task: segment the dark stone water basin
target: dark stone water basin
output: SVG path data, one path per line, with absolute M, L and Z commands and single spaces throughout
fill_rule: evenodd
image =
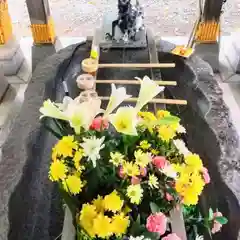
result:
M 61 71 L 65 72 L 65 68 L 68 63 L 67 59 L 72 53 L 75 46 L 70 46 L 53 55 L 37 66 L 25 95 L 25 100 L 21 112 L 16 119 L 11 132 L 3 148 L 3 155 L 0 170 L 0 229 L 0 239 L 19 240 L 53 240 L 61 233 L 63 213 L 61 209 L 61 202 L 56 190 L 56 186 L 48 180 L 48 172 L 51 149 L 56 139 L 40 125 L 38 110 L 46 98 L 56 101 L 61 101 L 64 95 L 63 86 L 61 80 Z M 177 67 L 169 69 L 162 69 L 162 80 L 174 80 L 178 82 L 178 87 L 168 87 L 165 93 L 167 97 L 174 97 L 188 100 L 188 106 L 168 106 L 174 112 L 180 114 L 183 124 L 187 130 L 186 139 L 190 149 L 200 154 L 205 164 L 209 169 L 213 182 L 206 188 L 205 193 L 201 200 L 204 209 L 206 210 L 208 205 L 217 206 L 230 220 L 228 225 L 223 228 L 222 234 L 215 235 L 214 239 L 234 240 L 239 239 L 238 235 L 240 224 L 240 210 L 239 206 L 240 196 L 240 167 L 238 147 L 239 147 L 238 136 L 232 124 L 227 107 L 223 101 L 221 92 L 213 76 L 210 66 L 195 55 L 185 61 L 175 56 L 159 51 L 160 62 L 175 62 Z M 89 44 L 83 44 L 78 50 L 65 75 L 65 79 L 68 83 L 70 95 L 76 97 L 79 93 L 74 81 L 80 72 L 80 62 L 89 56 Z M 101 55 L 101 62 L 138 62 L 147 62 L 147 54 L 143 50 L 137 54 L 133 51 L 114 57 L 108 52 Z M 132 79 L 136 76 L 150 75 L 147 70 L 140 71 L 106 70 L 102 69 L 99 73 L 98 79 Z M 110 95 L 110 86 L 102 85 L 98 87 L 99 95 Z M 139 88 L 127 86 L 127 92 L 136 96 Z

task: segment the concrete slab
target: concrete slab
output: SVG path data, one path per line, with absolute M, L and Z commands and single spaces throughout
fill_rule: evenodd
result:
M 2 100 L 9 86 L 9 84 L 5 76 L 4 77 L 2 70 L 1 72 L 1 67 L 0 69 L 0 100 Z
M 240 31 L 239 31 L 232 33 L 229 40 L 228 44 L 226 45 L 226 49 L 225 54 L 233 68 L 235 73 L 240 73 L 240 45 L 239 41 L 240 35 Z
M 17 74 L 18 71 L 24 60 L 24 56 L 20 47 L 20 45 L 18 41 L 14 38 L 11 38 L 5 45 L 1 45 L 0 48 L 0 65 L 4 66 L 3 67 L 3 71 L 5 75 L 5 76 L 9 76 Z
M 219 57 L 220 47 L 218 41 L 217 43 L 213 43 L 209 44 L 206 43 L 202 44 L 196 44 L 195 49 L 195 53 L 199 55 L 203 60 L 209 63 L 215 73 L 219 72 L 220 68 L 219 61 Z

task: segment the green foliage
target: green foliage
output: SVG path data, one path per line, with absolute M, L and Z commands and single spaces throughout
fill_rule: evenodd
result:
M 209 208 L 209 213 L 208 220 L 211 220 L 209 221 L 213 220 L 213 212 L 212 208 Z
M 150 202 L 150 207 L 151 211 L 153 214 L 159 212 L 160 212 L 160 210 L 158 206 L 158 205 L 153 202 Z
M 218 217 L 213 218 L 218 222 L 223 225 L 228 223 L 228 219 L 224 217 L 220 216 Z

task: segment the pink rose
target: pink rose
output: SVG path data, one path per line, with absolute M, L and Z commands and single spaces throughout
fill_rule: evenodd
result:
M 119 169 L 118 174 L 120 178 L 124 179 L 126 175 L 124 173 L 122 165 Z
M 215 221 L 214 222 L 213 226 L 211 230 L 212 234 L 214 234 L 220 231 L 222 227 L 222 226 L 219 222 Z
M 141 180 L 137 177 L 132 177 L 131 180 L 131 184 L 134 185 L 139 184 Z
M 161 240 L 180 240 L 182 239 L 178 237 L 175 233 L 170 233 L 172 234 L 169 234 L 165 237 Z
M 217 212 L 213 213 L 213 215 L 214 218 L 218 217 L 222 217 L 223 216 L 221 212 Z
M 222 227 L 222 223 L 221 225 L 218 221 L 214 220 L 213 226 L 211 232 L 214 234 L 220 231 Z M 215 212 L 213 215 L 214 218 L 218 217 L 222 217 L 222 213 L 220 212 Z
M 100 130 L 108 129 L 109 125 L 108 121 L 105 119 L 104 119 L 100 116 L 96 118 L 95 118 L 92 123 L 90 127 L 91 130 L 102 131 Z
M 167 218 L 163 213 L 159 212 L 160 213 L 152 214 L 147 218 L 147 222 L 146 227 L 147 228 L 149 232 L 153 232 L 158 233 L 161 235 L 162 235 L 166 232 L 167 222 Z
M 171 194 L 167 193 L 166 194 L 166 198 L 169 202 L 170 201 L 174 200 L 173 196 Z
M 205 184 L 211 183 L 210 182 L 211 180 L 209 175 L 208 170 L 207 168 L 203 167 L 202 171 L 203 177 Z
M 164 169 L 164 168 L 167 164 L 168 162 L 164 156 L 157 156 L 152 159 L 152 163 L 158 168 L 160 169 Z
M 140 167 L 140 173 L 142 177 L 146 177 L 147 173 L 147 169 L 142 167 Z

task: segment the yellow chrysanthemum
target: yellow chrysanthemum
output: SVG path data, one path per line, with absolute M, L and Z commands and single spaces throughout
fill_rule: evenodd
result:
M 140 112 L 139 111 L 138 116 L 142 118 L 146 121 L 149 122 L 154 121 L 158 120 L 157 119 L 153 113 L 151 112 Z
M 125 234 L 130 223 L 129 217 L 128 216 L 124 216 L 124 214 L 122 213 L 120 214 L 114 215 L 112 218 L 111 228 L 113 233 L 114 234 L 118 236 L 122 236 L 120 235 Z
M 83 148 L 82 150 L 81 148 L 77 150 L 74 155 L 73 159 L 75 168 L 78 170 L 81 168 L 80 164 L 82 157 L 83 159 L 84 153 Z
M 140 171 L 138 166 L 135 164 L 131 162 L 124 162 L 122 166 L 123 168 L 123 174 L 125 174 L 131 177 L 132 177 L 140 175 Z
M 143 120 L 139 122 L 139 125 L 143 130 L 148 129 L 151 134 L 153 131 L 153 127 L 155 126 L 151 124 L 152 122 L 157 120 L 154 114 L 150 112 L 140 112 L 139 111 L 138 116 Z
M 148 150 L 151 146 L 151 144 L 146 140 L 142 141 L 141 141 L 139 145 L 139 147 L 143 150 Z
M 52 153 L 51 157 L 53 161 L 57 161 L 58 159 L 58 154 L 54 147 L 52 149 Z
M 143 189 L 142 189 L 140 184 L 135 184 L 137 185 L 130 185 L 127 189 L 127 195 L 129 198 L 131 203 L 135 204 L 139 204 L 141 201 L 143 194 Z
M 78 142 L 74 141 L 74 136 L 65 136 L 60 140 L 59 140 L 57 144 L 54 146 L 54 150 L 58 156 L 69 157 L 73 157 L 73 149 L 77 149 L 78 144 L 76 143 Z
M 204 188 L 205 184 L 205 183 L 201 175 L 199 174 L 193 174 L 192 179 L 191 178 L 192 183 L 191 187 L 192 191 L 193 191 L 197 194 L 200 195 L 202 192 Z
M 69 175 L 63 183 L 63 186 L 65 190 L 65 191 L 69 192 L 74 195 L 75 195 L 81 192 L 83 187 L 84 187 L 84 185 L 80 178 L 78 176 L 72 175 L 70 177 Z
M 110 161 L 113 165 L 117 167 L 123 164 L 124 160 L 124 155 L 120 154 L 122 153 L 117 152 L 113 153 L 111 151 L 110 156 L 111 157 Z
M 177 164 L 179 165 L 174 165 L 174 167 L 178 172 L 178 177 L 176 180 L 175 188 L 176 190 L 183 199 L 183 203 L 186 205 L 196 205 L 198 201 L 198 196 L 200 196 L 203 190 L 205 183 L 202 177 L 200 172 L 192 167 L 192 166 L 182 164 L 182 165 Z
M 185 192 L 185 193 L 182 200 L 183 204 L 188 205 L 186 206 L 195 205 L 197 204 L 199 199 L 197 194 L 193 193 L 192 193 L 190 189 L 187 189 Z
M 151 161 L 152 160 L 150 154 L 148 153 L 144 153 L 140 150 L 138 150 L 134 152 L 135 159 L 135 163 L 139 166 L 143 168 L 147 166 Z
M 170 124 L 170 126 L 176 133 L 180 125 L 179 122 L 174 123 Z
M 120 211 L 122 207 L 124 202 L 121 199 L 118 194 L 116 190 L 115 189 L 112 193 L 104 197 L 104 205 L 105 209 L 111 211 L 115 213 L 115 212 Z
M 64 164 L 64 163 L 58 160 L 53 162 L 52 163 L 50 167 L 49 176 L 50 180 L 55 181 L 62 180 L 66 177 L 67 169 L 67 168 Z
M 170 116 L 171 115 L 169 111 L 163 110 L 158 110 L 156 114 L 157 119 L 159 119 Z
M 174 129 L 167 125 L 161 125 L 160 127 L 159 125 L 158 131 L 159 137 L 164 141 L 169 142 L 169 140 L 173 139 L 175 137 L 176 133 L 176 131 Z
M 151 153 L 156 156 L 159 154 L 159 151 L 155 149 L 151 149 Z
M 88 233 L 90 237 L 94 237 L 95 235 L 95 233 L 93 227 L 93 222 L 97 215 L 96 207 L 92 205 L 88 204 L 83 204 L 82 209 L 80 213 L 79 222 L 80 224 L 87 233 Z
M 111 236 L 112 235 L 111 226 L 111 219 L 109 217 L 105 216 L 102 214 L 98 214 L 98 216 L 94 219 L 92 228 L 97 236 L 101 238 L 107 238 Z
M 158 179 L 155 175 L 151 174 L 150 176 L 149 174 L 148 185 L 151 187 L 149 188 L 155 189 L 153 188 L 158 188 Z
M 185 156 L 185 163 L 190 166 L 191 166 L 196 170 L 202 170 L 203 166 L 202 160 L 200 158 L 198 154 L 187 154 L 189 155 Z
M 96 208 L 97 212 L 103 212 L 104 210 L 104 202 L 103 197 L 99 196 L 98 197 L 98 198 L 93 200 L 92 204 L 93 202 L 93 204 Z

